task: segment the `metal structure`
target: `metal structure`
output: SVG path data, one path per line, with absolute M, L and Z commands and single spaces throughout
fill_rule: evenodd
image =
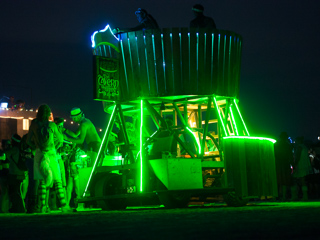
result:
M 277 196 L 275 168 L 272 139 L 250 137 L 248 130 L 241 115 L 238 104 L 241 55 L 241 36 L 230 31 L 180 28 L 131 32 L 114 35 L 108 25 L 105 29 L 95 32 L 92 36 L 94 71 L 94 100 L 103 101 L 105 112 L 110 113 L 110 117 L 98 155 L 93 167 L 86 170 L 83 178 L 86 183 L 80 202 L 96 202 L 104 209 L 118 209 L 125 208 L 131 200 L 158 197 L 161 203 L 168 207 L 186 207 L 191 197 L 204 198 L 221 194 L 226 196 L 225 201 L 231 205 L 244 204 L 249 197 Z M 115 123 L 117 121 L 123 141 L 118 144 L 121 156 L 103 156 Z

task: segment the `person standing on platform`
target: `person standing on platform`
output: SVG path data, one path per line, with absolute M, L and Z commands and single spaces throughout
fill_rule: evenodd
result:
M 195 20 L 194 18 L 190 23 L 190 28 L 201 28 L 216 29 L 216 25 L 214 21 L 211 17 L 208 17 L 203 14 L 204 10 L 204 8 L 202 5 L 198 4 L 197 4 L 193 6 L 192 10 L 195 16 Z
M 76 144 L 82 144 L 86 142 L 88 150 L 87 155 L 89 155 L 91 159 L 91 163 L 96 160 L 97 154 L 101 145 L 101 140 L 97 132 L 95 127 L 91 121 L 87 118 L 85 118 L 85 116 L 81 109 L 77 107 L 76 107 L 71 110 L 70 115 L 71 118 L 74 122 L 79 123 L 79 127 L 76 132 L 73 132 L 67 129 L 63 129 L 65 141 L 66 140 Z M 88 163 L 88 167 L 92 167 L 90 163 Z
M 136 12 L 135 13 L 136 16 L 138 21 L 140 24 L 135 27 L 132 28 L 120 29 L 119 28 L 113 29 L 113 33 L 117 33 L 126 32 L 143 30 L 154 29 L 159 29 L 159 27 L 155 19 L 144 9 L 138 8 Z

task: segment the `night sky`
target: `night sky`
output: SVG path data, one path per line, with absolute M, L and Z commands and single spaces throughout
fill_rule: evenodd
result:
M 287 131 L 291 137 L 303 136 L 315 141 L 320 132 L 319 89 L 320 47 L 320 0 L 271 0 L 265 1 L 249 0 L 201 1 L 179 0 L 164 0 L 160 1 L 148 0 L 119 0 L 115 1 L 97 0 L 37 0 L 0 0 L 0 7 L 0 96 L 15 96 L 15 100 L 22 99 L 26 101 L 26 105 L 35 108 L 44 102 L 50 106 L 55 116 L 68 117 L 71 107 L 81 107 L 88 118 L 92 120 L 97 127 L 103 128 L 108 117 L 103 111 L 101 102 L 93 101 L 92 59 L 90 36 L 96 30 L 104 28 L 108 23 L 113 27 L 132 27 L 138 24 L 134 12 L 138 7 L 145 8 L 157 21 L 160 27 L 188 27 L 190 20 L 194 17 L 191 8 L 196 3 L 201 3 L 205 8 L 204 14 L 213 18 L 218 28 L 233 31 L 243 36 L 243 44 L 240 89 L 240 106 L 251 135 L 277 138 L 281 131 Z

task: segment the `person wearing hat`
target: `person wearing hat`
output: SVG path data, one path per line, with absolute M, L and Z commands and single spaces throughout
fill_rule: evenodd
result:
M 159 29 L 159 27 L 156 21 L 145 9 L 140 8 L 139 7 L 135 13 L 136 16 L 138 21 L 140 24 L 135 27 L 132 28 L 122 29 L 117 28 L 113 30 L 113 33 L 127 32 L 131 31 L 135 31 L 151 29 Z
M 201 28 L 216 29 L 216 25 L 214 21 L 211 17 L 208 17 L 203 14 L 204 10 L 204 8 L 202 5 L 198 4 L 197 4 L 193 6 L 192 10 L 195 16 L 195 20 L 194 18 L 190 23 L 190 28 Z
M 82 144 L 86 142 L 88 150 L 93 153 L 88 155 L 91 155 L 91 159 L 94 161 L 101 145 L 101 140 L 97 132 L 95 127 L 91 121 L 87 118 L 86 119 L 84 115 L 80 108 L 76 107 L 72 109 L 70 113 L 70 117 L 74 122 L 79 123 L 79 127 L 76 132 L 73 132 L 69 130 L 65 129 L 64 133 L 65 135 L 64 136 L 65 140 L 69 141 L 76 144 Z

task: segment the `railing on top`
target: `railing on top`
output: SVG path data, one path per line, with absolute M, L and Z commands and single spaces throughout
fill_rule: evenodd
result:
M 173 28 L 169 29 L 138 31 L 119 34 L 117 38 L 111 37 L 113 43 L 104 42 L 102 35 L 110 34 L 110 31 L 100 32 L 101 36 L 96 36 L 97 42 L 94 51 L 94 55 L 115 59 L 119 62 L 119 75 L 118 94 L 116 99 L 110 96 L 100 100 L 109 101 L 132 101 L 142 98 L 149 98 L 197 95 L 208 95 L 215 94 L 220 96 L 235 97 L 237 98 L 239 94 L 239 87 L 241 56 L 241 36 L 233 32 L 221 30 L 209 30 L 203 29 L 199 30 L 184 28 Z

